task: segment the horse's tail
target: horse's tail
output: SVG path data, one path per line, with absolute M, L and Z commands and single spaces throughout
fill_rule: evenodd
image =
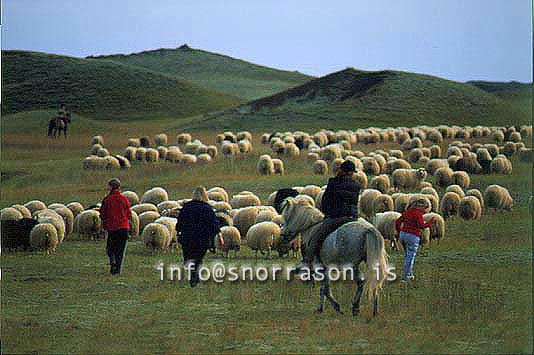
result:
M 366 281 L 365 285 L 367 294 L 370 300 L 377 296 L 385 281 L 387 276 L 388 257 L 385 248 L 384 240 L 381 234 L 378 230 L 371 229 L 367 232 L 366 241 L 367 256 L 366 269 Z

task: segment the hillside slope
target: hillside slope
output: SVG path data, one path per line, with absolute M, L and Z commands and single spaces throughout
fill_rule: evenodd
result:
M 279 70 L 258 65 L 223 55 L 196 49 L 184 45 L 179 48 L 173 49 L 162 49 L 146 51 L 138 53 L 88 57 L 100 60 L 109 60 L 145 68 L 177 77 L 189 81 L 205 88 L 249 100 L 271 95 L 289 88 L 309 81 L 312 77 L 296 72 Z
M 467 125 L 484 124 L 525 123 L 529 122 L 529 116 L 515 105 L 470 84 L 456 82 L 426 75 L 394 71 L 365 72 L 349 68 L 311 81 L 305 84 L 268 97 L 246 103 L 235 109 L 215 114 L 199 123 L 199 127 L 270 127 L 290 128 L 307 127 L 317 127 L 348 128 L 374 126 L 434 124 L 450 124 Z
M 63 101 L 73 112 L 95 118 L 106 119 L 129 119 L 166 117 L 173 118 L 187 117 L 230 107 L 240 102 L 237 98 L 207 90 L 186 82 L 141 68 L 137 68 L 113 62 L 77 58 L 25 51 L 2 51 L 2 76 L 3 92 L 2 113 L 6 114 L 27 111 L 57 108 L 58 102 Z

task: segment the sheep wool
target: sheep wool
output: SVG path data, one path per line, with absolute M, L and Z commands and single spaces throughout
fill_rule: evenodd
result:
M 374 189 L 365 189 L 361 194 L 359 201 L 359 204 L 360 210 L 364 216 L 368 218 L 371 217 L 374 213 L 374 199 L 383 194 L 379 191 Z
M 461 198 L 465 197 L 465 194 L 462 188 L 458 185 L 451 185 L 446 188 L 445 192 L 455 192 Z
M 145 211 L 147 212 L 143 212 L 138 215 L 139 221 L 139 227 L 141 231 L 149 224 L 154 222 L 159 218 L 162 216 L 157 212 L 153 211 Z
M 461 188 L 465 188 L 469 187 L 470 183 L 470 178 L 467 172 L 463 171 L 455 171 L 452 176 L 452 180 L 453 184 L 455 184 L 461 187 Z
M 58 242 L 62 243 L 65 237 L 65 233 L 66 229 L 65 223 L 62 217 L 58 213 L 54 211 L 49 209 L 44 209 L 46 210 L 37 211 L 34 217 L 39 223 L 50 223 L 56 228 L 57 232 Z
M 138 195 L 133 191 L 123 191 L 122 194 L 124 196 L 129 200 L 130 204 L 130 206 L 133 206 L 139 204 L 140 201 Z
M 210 199 L 218 201 L 223 201 L 228 202 L 229 200 L 228 194 L 224 188 L 220 187 L 212 187 L 214 188 L 210 188 L 207 192 Z M 218 196 L 222 197 L 222 199 L 214 198 L 214 194 L 215 194 Z
M 23 205 L 29 210 L 32 215 L 37 211 L 46 209 L 47 208 L 45 203 L 41 201 L 37 200 L 32 200 Z
M 256 252 L 260 251 L 263 255 L 266 251 L 269 257 L 271 250 L 275 248 L 278 243 L 280 235 L 281 229 L 276 223 L 272 222 L 261 222 L 261 223 L 253 225 L 246 233 L 247 246 Z
M 434 222 L 432 225 L 429 229 L 429 239 L 431 240 L 435 240 L 439 241 L 444 238 L 445 234 L 445 222 L 442 216 L 437 213 L 436 213 L 430 212 L 432 213 L 427 213 L 423 215 L 425 222 L 427 222 L 432 218 L 434 218 Z
M 326 161 L 324 160 L 316 160 L 313 164 L 312 168 L 315 175 L 324 175 L 328 174 L 328 165 Z
M 12 207 L 8 207 L 3 209 L 0 212 L 0 221 L 4 222 L 9 221 L 16 221 L 20 220 L 24 217 L 22 213 L 18 210 Z
M 378 190 L 382 192 L 383 193 L 388 193 L 391 188 L 389 175 L 383 174 L 382 175 L 376 176 L 372 178 L 369 184 L 369 188 Z
M 434 182 L 436 187 L 443 188 L 448 186 L 452 184 L 452 179 L 453 173 L 454 173 L 452 169 L 447 167 L 440 167 L 435 171 L 434 176 Z
M 380 213 L 388 211 L 393 211 L 394 209 L 394 202 L 391 196 L 386 194 L 382 194 L 378 196 L 373 200 L 373 214 Z
M 65 228 L 65 235 L 68 236 L 73 232 L 74 215 L 71 210 L 64 206 L 63 207 L 53 208 L 54 211 L 61 216 L 64 222 Z
M 259 213 L 258 207 L 246 207 L 236 210 L 235 214 L 233 217 L 233 224 L 240 232 L 241 236 L 246 236 L 248 231 L 250 227 L 254 225 L 257 217 Z
M 410 190 L 417 189 L 421 182 L 425 180 L 427 176 L 427 172 L 422 168 L 417 169 L 399 169 L 395 170 L 392 174 L 392 184 L 394 189 L 399 190 Z
M 102 231 L 102 224 L 99 212 L 95 210 L 87 210 L 82 212 L 77 215 L 74 221 L 74 230 L 80 238 L 85 239 L 89 239 L 93 240 L 97 238 Z
M 33 227 L 30 233 L 30 244 L 32 249 L 41 250 L 45 250 L 48 254 L 55 253 L 57 246 L 59 242 L 57 231 L 54 225 L 50 223 L 39 223 Z
M 252 194 L 253 195 L 245 194 L 237 194 L 239 195 L 234 195 L 230 201 L 230 205 L 235 209 L 251 206 L 259 206 L 262 204 L 261 203 L 260 199 L 256 196 Z
M 443 196 L 440 205 L 440 213 L 444 219 L 457 215 L 460 203 L 461 197 L 457 193 L 453 192 L 446 192 Z
M 386 211 L 388 212 L 379 213 L 375 214 L 373 220 L 373 224 L 381 233 L 385 240 L 392 242 L 395 240 L 396 231 L 395 226 L 395 222 L 401 215 L 401 213 L 393 211 Z
M 23 218 L 31 218 L 32 216 L 30 210 L 24 206 L 19 204 L 15 204 L 11 206 L 13 208 L 20 212 L 22 214 Z
M 215 240 L 215 245 L 216 249 L 222 252 L 223 256 L 228 257 L 229 251 L 233 250 L 236 252 L 240 250 L 241 242 L 241 237 L 240 233 L 238 229 L 232 226 L 225 226 L 221 228 L 220 234 L 224 242 L 222 246 L 219 239 L 216 235 Z
M 167 191 L 164 188 L 160 187 L 155 187 L 153 188 L 148 190 L 143 194 L 141 198 L 141 202 L 142 204 L 146 203 L 150 203 L 154 205 L 158 205 L 160 203 L 169 199 Z
M 473 220 L 480 219 L 482 212 L 482 208 L 479 201 L 476 197 L 472 196 L 467 196 L 462 198 L 460 202 L 458 214 L 464 220 Z
M 274 165 L 272 159 L 269 155 L 261 155 L 259 158 L 257 165 L 256 170 L 259 175 L 270 175 L 274 174 Z
M 169 247 L 171 243 L 171 237 L 170 233 L 168 229 L 165 225 L 158 223 L 150 223 L 143 229 L 142 236 L 144 243 L 145 247 L 150 250 L 157 251 L 166 251 Z
M 484 195 L 484 199 L 487 207 L 496 210 L 506 210 L 511 211 L 513 206 L 513 199 L 507 189 L 499 185 L 491 185 L 486 188 Z

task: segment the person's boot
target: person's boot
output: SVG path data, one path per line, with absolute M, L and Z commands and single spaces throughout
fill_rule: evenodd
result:
M 115 263 L 111 263 L 110 266 L 110 274 L 112 275 L 116 275 L 117 273 L 117 265 Z

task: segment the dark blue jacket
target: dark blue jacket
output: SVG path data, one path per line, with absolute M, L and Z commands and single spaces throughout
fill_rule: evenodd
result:
M 185 203 L 177 218 L 176 230 L 178 234 L 178 242 L 183 246 L 185 245 L 206 248 L 213 248 L 214 237 L 220 230 L 220 224 L 212 208 L 207 202 L 192 200 L 192 201 Z
M 328 218 L 351 217 L 358 218 L 358 203 L 360 188 L 359 184 L 347 175 L 340 175 L 329 179 L 327 187 L 323 195 L 321 205 L 321 210 Z

